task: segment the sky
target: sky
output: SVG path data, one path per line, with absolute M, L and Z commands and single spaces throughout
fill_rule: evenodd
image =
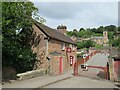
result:
M 45 24 L 50 27 L 56 29 L 58 25 L 66 25 L 69 32 L 70 31 L 74 29 L 80 30 L 78 29 L 82 28 L 98 28 L 100 26 L 114 25 L 118 26 L 118 4 L 117 0 L 116 2 L 98 2 L 92 1 L 94 2 L 36 2 L 34 1 L 35 6 L 39 9 L 39 15 L 45 18 L 46 22 Z

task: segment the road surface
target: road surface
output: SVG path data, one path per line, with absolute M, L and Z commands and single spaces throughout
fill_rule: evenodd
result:
M 52 84 L 48 85 L 44 87 L 41 88 L 115 88 L 115 87 L 114 83 L 108 82 L 110 81 L 97 80 L 84 77 L 77 76 L 79 77 L 72 77 L 69 79 L 65 80 Z
M 88 71 L 83 71 L 80 66 L 79 64 L 79 75 L 84 76 L 90 77 L 93 78 L 101 79 L 105 79 L 106 76 L 104 71 L 103 70 L 98 68 L 94 68 L 88 67 Z M 108 56 L 105 54 L 101 54 L 99 53 L 97 54 L 91 58 L 89 58 L 91 59 L 87 61 L 86 64 L 89 66 L 96 66 L 105 67 L 108 61 Z

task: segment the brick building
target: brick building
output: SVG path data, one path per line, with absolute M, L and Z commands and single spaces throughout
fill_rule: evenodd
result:
M 37 61 L 34 66 L 34 69 L 45 69 L 49 74 L 53 75 L 57 75 L 62 74 L 68 70 L 73 67 L 76 60 L 76 45 L 74 41 L 65 34 L 67 31 L 67 27 L 65 26 L 60 26 L 56 29 L 53 29 L 45 25 L 41 24 L 37 22 L 31 27 L 33 28 L 33 32 L 31 38 L 31 47 L 33 51 L 33 53 L 36 53 L 37 57 Z
M 103 36 L 90 37 L 92 38 L 90 39 L 94 41 L 98 44 L 104 45 L 108 44 L 108 32 L 107 31 L 103 31 Z
M 120 81 L 120 48 L 113 48 L 113 47 L 109 49 L 110 54 L 109 57 L 110 55 L 109 60 L 109 64 L 110 68 L 109 66 L 110 72 L 110 80 L 119 81 Z

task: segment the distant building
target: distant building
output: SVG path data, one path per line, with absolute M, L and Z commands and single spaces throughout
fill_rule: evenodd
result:
M 80 42 L 84 41 L 91 40 L 95 42 L 100 45 L 107 45 L 108 43 L 108 32 L 107 31 L 103 31 L 103 36 L 98 36 L 87 38 L 77 38 L 77 41 L 75 42 Z
M 102 45 L 104 41 L 103 42 L 104 38 L 102 37 L 103 36 L 99 37 L 95 36 L 97 37 L 91 37 L 91 40 L 95 42 L 97 43 L 95 44 L 101 44 Z
M 108 32 L 107 31 L 103 31 L 103 36 L 99 36 L 91 37 L 91 40 L 96 42 L 98 44 L 103 45 L 108 44 Z

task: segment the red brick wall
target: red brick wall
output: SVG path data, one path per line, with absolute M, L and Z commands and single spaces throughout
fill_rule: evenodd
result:
M 37 57 L 38 61 L 35 63 L 34 68 L 35 69 L 40 69 L 42 68 L 47 70 L 48 72 L 49 70 L 49 63 L 51 67 L 50 68 L 50 73 L 53 75 L 57 75 L 61 74 L 59 72 L 59 61 L 60 57 L 63 57 L 63 73 L 69 69 L 70 67 L 71 69 L 70 64 L 70 56 L 74 56 L 74 63 L 76 59 L 76 48 L 74 52 L 73 51 L 70 53 L 66 53 L 66 50 L 62 51 L 64 50 L 61 50 L 61 46 L 62 42 L 60 41 L 55 40 L 51 39 L 50 39 L 49 43 L 48 40 L 43 39 L 47 36 L 42 32 L 41 30 L 34 25 L 33 24 L 34 31 L 32 35 L 33 36 L 33 40 L 30 41 L 33 43 L 31 49 L 32 47 L 33 52 L 36 53 L 37 53 Z M 51 54 L 49 54 L 54 52 L 55 52 L 59 53 L 57 55 Z M 51 61 L 50 59 L 50 64 L 49 62 L 46 58 L 46 57 L 50 57 Z M 66 47 L 70 45 L 68 44 L 66 44 Z
M 70 64 L 70 56 L 74 56 L 74 60 L 76 60 L 76 48 L 74 52 L 72 51 L 71 53 L 67 53 L 65 49 L 64 51 L 62 50 L 61 49 L 62 42 L 54 40 L 50 40 L 49 43 L 49 48 L 48 46 L 49 57 L 51 57 L 51 67 L 52 71 L 51 69 L 52 74 L 58 75 L 59 73 L 59 61 L 60 57 L 63 57 L 63 73 L 69 69 L 70 67 L 71 69 Z M 50 54 L 52 52 L 56 52 L 61 54 L 55 55 Z M 66 48 L 68 45 L 69 44 L 66 44 Z
M 120 79 L 120 61 L 114 61 L 114 79 L 116 80 Z

